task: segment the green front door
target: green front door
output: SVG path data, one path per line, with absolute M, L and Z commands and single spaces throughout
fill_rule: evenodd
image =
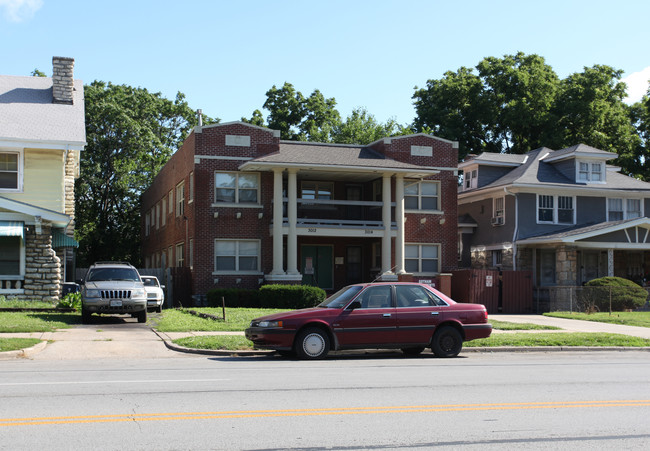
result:
M 301 248 L 301 272 L 303 276 L 302 284 L 317 286 L 323 289 L 330 290 L 333 288 L 333 251 L 332 246 L 326 245 L 303 245 Z

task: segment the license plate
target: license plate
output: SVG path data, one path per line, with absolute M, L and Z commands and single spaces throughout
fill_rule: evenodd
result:
M 122 301 L 120 300 L 111 300 L 110 302 L 110 306 L 113 307 L 121 307 L 122 305 Z

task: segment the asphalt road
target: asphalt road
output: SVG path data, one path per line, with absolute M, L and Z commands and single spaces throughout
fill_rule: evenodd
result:
M 167 450 L 190 449 L 280 449 L 321 450 L 462 448 L 467 449 L 647 449 L 650 439 L 650 353 L 643 351 L 619 352 L 469 353 L 454 359 L 438 359 L 429 354 L 409 359 L 398 353 L 349 354 L 317 362 L 288 360 L 277 357 L 211 357 L 188 355 L 165 358 L 131 359 L 111 358 L 47 360 L 18 359 L 0 362 L 0 450 L 81 449 L 107 450 L 146 449 Z

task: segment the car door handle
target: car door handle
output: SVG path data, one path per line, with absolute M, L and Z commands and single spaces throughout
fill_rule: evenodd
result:
M 432 314 L 431 315 L 435 316 L 439 315 L 439 312 L 435 311 L 430 313 Z
M 391 314 L 389 313 L 385 313 L 381 316 L 386 317 L 391 317 Z

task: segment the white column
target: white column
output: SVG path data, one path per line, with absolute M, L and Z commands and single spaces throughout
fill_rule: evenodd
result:
M 397 233 L 395 243 L 395 250 L 396 272 L 398 274 L 405 274 L 406 272 L 404 268 L 404 246 L 405 242 L 404 227 L 404 179 L 403 174 L 396 174 L 396 207 L 395 214 L 397 229 Z
M 391 268 L 391 234 L 390 236 L 391 228 L 391 174 L 383 174 L 382 198 L 383 202 L 382 211 L 382 220 L 384 228 L 384 235 L 382 238 L 382 275 L 393 275 Z
M 273 208 L 273 268 L 271 274 L 274 275 L 281 275 L 285 274 L 283 267 L 283 236 L 282 232 L 283 218 L 282 177 L 283 169 L 279 168 L 273 169 L 274 175 Z
M 287 274 L 292 275 L 300 275 L 297 263 L 297 232 L 296 228 L 297 222 L 297 169 L 288 169 L 288 217 L 289 227 L 287 241 Z

